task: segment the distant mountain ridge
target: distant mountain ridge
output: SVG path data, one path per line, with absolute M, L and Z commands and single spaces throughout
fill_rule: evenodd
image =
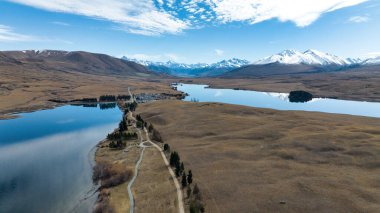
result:
M 332 54 L 319 51 L 317 50 L 309 49 L 303 52 L 295 50 L 286 50 L 268 57 L 258 60 L 252 63 L 246 60 L 234 58 L 210 64 L 204 63 L 187 64 L 183 63 L 178 63 L 173 61 L 163 62 L 156 62 L 140 60 L 123 57 L 122 59 L 129 61 L 132 61 L 145 66 L 152 71 L 160 73 L 165 73 L 171 75 L 183 77 L 213 77 L 228 74 L 228 72 L 238 69 L 239 70 L 247 66 L 257 66 L 261 65 L 278 64 L 275 69 L 288 69 L 290 68 L 298 70 L 296 71 L 304 70 L 308 72 L 312 70 L 315 72 L 320 71 L 330 71 L 346 69 L 355 66 L 368 66 L 380 64 L 380 56 L 376 58 L 363 59 L 357 58 L 342 58 Z M 273 66 L 260 66 L 260 72 L 265 71 L 265 68 L 273 68 Z M 296 65 L 294 66 L 280 66 L 282 65 Z
M 232 70 L 238 68 L 245 66 L 250 64 L 250 61 L 234 58 L 228 60 L 224 60 L 214 63 L 209 64 L 205 63 L 188 64 L 184 63 L 178 63 L 173 61 L 161 62 L 155 62 L 144 60 L 131 59 L 125 56 L 121 58 L 127 61 L 132 61 L 145 66 L 149 68 L 150 70 L 161 73 L 165 73 L 171 75 L 185 77 L 197 77 L 216 76 Z
M 262 59 L 253 63 L 256 64 L 268 64 L 272 63 L 291 64 L 319 65 L 323 66 L 332 65 L 344 66 L 348 65 L 357 64 L 363 61 L 359 59 L 353 59 L 349 58 L 345 59 L 331 54 L 322 52 L 317 50 L 310 49 L 303 52 L 301 52 L 294 50 L 285 50 L 279 53 Z

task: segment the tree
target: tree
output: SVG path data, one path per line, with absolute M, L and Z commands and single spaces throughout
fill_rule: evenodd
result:
M 119 131 L 122 132 L 128 129 L 127 127 L 127 123 L 126 123 L 125 119 L 122 119 L 119 124 Z
M 187 181 L 186 176 L 187 178 L 186 173 L 187 172 L 183 172 L 182 177 L 182 181 L 181 181 L 183 189 L 184 188 L 187 186 Z
M 165 152 L 170 152 L 170 148 L 169 144 L 164 144 L 164 148 L 163 146 Z
M 151 132 L 154 130 L 153 124 L 150 124 L 148 128 L 148 131 Z
M 172 167 L 176 167 L 177 165 L 180 166 L 180 158 L 177 152 L 175 152 L 175 151 L 171 153 L 170 160 L 170 164 Z
M 193 171 L 189 170 L 187 178 L 187 181 L 189 185 L 193 182 L 192 176 L 192 172 Z
M 143 124 L 142 121 L 137 121 L 136 123 L 136 127 L 139 128 L 143 129 L 141 128 L 143 128 Z
M 179 164 L 180 163 L 176 164 L 175 173 L 177 178 L 178 177 L 181 175 L 181 169 Z
M 183 171 L 185 174 L 185 170 L 183 162 L 181 164 L 181 169 L 180 167 L 182 173 Z

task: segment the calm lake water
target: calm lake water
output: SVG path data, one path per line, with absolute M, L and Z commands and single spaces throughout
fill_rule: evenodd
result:
M 293 110 L 312 111 L 330 113 L 346 114 L 362 116 L 375 117 L 380 118 L 380 103 L 371 102 L 353 101 L 330 99 L 313 99 L 312 101 L 304 103 L 292 103 L 288 101 L 288 94 L 284 93 L 272 93 L 252 91 L 227 89 L 214 89 L 210 88 L 206 85 L 182 84 L 177 84 L 177 90 L 190 94 L 185 99 L 185 101 L 216 102 L 241 105 L 264 108 L 268 108 L 280 110 Z
M 94 160 L 94 153 L 96 144 L 115 128 L 121 117 L 121 111 L 117 108 L 102 110 L 96 107 L 64 106 L 58 108 L 28 113 L 22 113 L 19 118 L 8 120 L 0 120 L 0 212 L 10 212 L 14 213 L 23 212 L 33 213 L 42 212 L 91 212 L 93 205 L 96 200 L 95 187 L 92 182 L 92 168 Z

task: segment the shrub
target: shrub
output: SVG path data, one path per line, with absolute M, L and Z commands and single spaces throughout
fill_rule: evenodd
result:
M 192 175 L 192 171 L 190 169 L 188 173 L 187 180 L 188 184 L 191 184 L 193 181 Z
M 170 148 L 169 144 L 164 144 L 164 147 L 163 148 L 165 152 L 170 152 Z
M 95 183 L 99 181 L 101 181 L 101 188 L 107 188 L 119 185 L 127 181 L 131 178 L 133 173 L 132 170 L 128 170 L 123 166 L 117 168 L 117 166 L 106 162 L 99 162 L 94 166 L 93 171 L 93 176 L 92 178 Z
M 185 172 L 183 172 L 182 177 L 181 183 L 183 188 L 185 188 L 187 185 L 187 178 L 185 177 L 187 177 Z

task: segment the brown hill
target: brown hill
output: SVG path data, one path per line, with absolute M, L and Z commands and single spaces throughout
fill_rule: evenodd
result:
M 49 50 L 39 51 L 30 50 L 26 51 L 8 51 L 0 52 L 0 65 L 16 65 L 21 66 L 25 69 L 33 69 L 37 68 L 41 70 L 57 71 L 72 72 L 76 72 L 99 75 L 111 75 L 134 76 L 158 76 L 158 75 L 150 71 L 143 66 L 133 62 L 129 62 L 103 54 L 92 53 L 80 51 L 75 51 L 71 52 L 65 51 Z

